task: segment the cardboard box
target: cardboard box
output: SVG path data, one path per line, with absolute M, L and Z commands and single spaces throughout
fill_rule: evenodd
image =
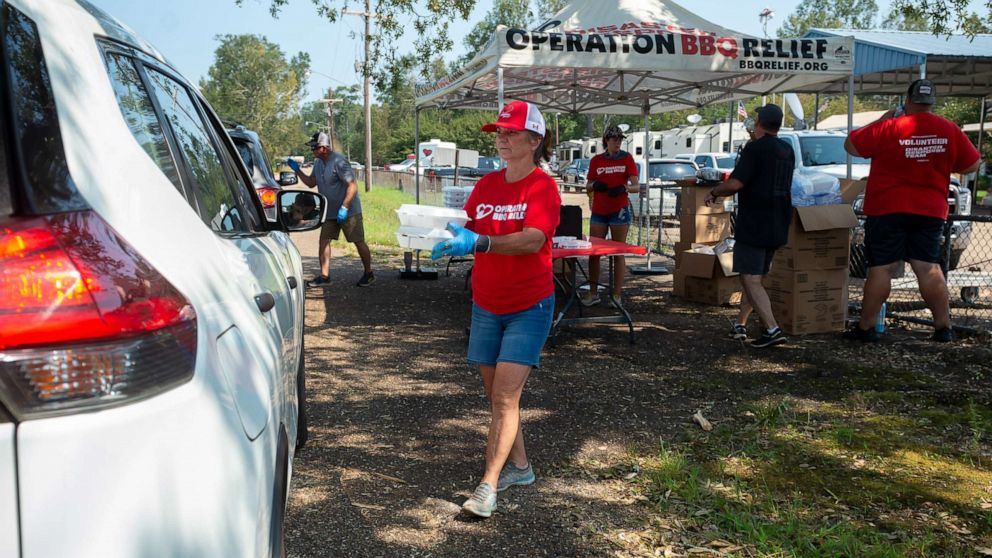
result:
M 704 214 L 691 214 L 683 213 L 680 218 L 680 242 L 691 242 L 704 243 L 719 242 L 730 235 L 730 213 Z
M 690 250 L 682 252 L 680 272 L 688 277 L 707 278 L 733 277 L 739 274 L 733 272 L 733 252 L 725 252 L 719 255 L 700 253 Z
M 787 244 L 776 252 L 773 267 L 785 268 L 789 270 L 808 270 L 847 269 L 849 265 L 850 229 L 859 224 L 850 204 L 833 205 L 800 207 L 794 209 Z
M 815 333 L 838 332 L 844 330 L 848 304 L 848 278 L 847 269 L 803 271 L 793 271 L 773 268 L 763 281 L 776 320 L 785 332 L 792 335 Z
M 674 258 L 676 269 L 680 268 L 682 252 L 701 246 L 711 246 L 716 244 L 715 242 L 707 243 L 683 242 L 677 242 L 674 246 Z
M 680 194 L 681 212 L 683 215 L 688 214 L 718 214 L 727 212 L 726 201 L 733 197 L 725 197 L 721 198 L 714 204 L 707 206 L 705 203 L 705 198 L 711 190 L 713 186 L 707 186 L 695 185 L 687 186 L 683 185 Z
M 673 275 L 673 295 L 677 297 L 685 297 L 685 275 L 678 270 L 676 270 Z
M 852 204 L 853 202 L 859 195 L 865 191 L 867 180 L 854 180 L 840 179 L 841 191 L 841 195 L 842 199 L 845 204 Z
M 716 305 L 739 304 L 741 300 L 742 288 L 738 277 L 719 277 L 706 279 L 697 277 L 684 276 L 684 299 L 705 304 Z

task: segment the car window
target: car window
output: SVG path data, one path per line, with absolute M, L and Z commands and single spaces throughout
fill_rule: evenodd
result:
M 230 187 L 219 155 L 188 91 L 180 84 L 158 71 L 150 70 L 148 74 L 152 88 L 161 110 L 170 125 L 192 176 L 201 219 L 215 231 L 227 233 L 238 232 L 248 232 L 248 226 Z
M 253 169 L 253 159 L 251 147 L 250 145 L 239 140 L 235 140 L 235 144 L 242 159 L 249 170 Z
M 696 156 L 695 161 L 700 167 L 704 167 L 709 166 L 709 158 L 706 156 Z
M 811 137 L 801 137 L 799 140 L 804 166 L 814 166 L 840 164 L 846 164 L 847 154 L 843 147 L 845 136 L 815 136 Z M 869 164 L 870 160 L 860 157 L 853 157 L 852 164 Z
M 727 157 L 721 157 L 717 158 L 717 168 L 724 169 L 734 169 L 736 161 L 736 156 L 729 156 Z
M 695 176 L 696 170 L 691 162 L 685 163 L 651 163 L 649 168 L 651 174 L 650 178 L 665 180 L 676 180 L 690 176 Z
M 107 53 L 105 60 L 109 77 L 122 115 L 132 134 L 143 149 L 179 191 L 183 191 L 181 180 L 162 127 L 155 113 L 154 108 L 133 61 L 128 57 L 116 54 Z

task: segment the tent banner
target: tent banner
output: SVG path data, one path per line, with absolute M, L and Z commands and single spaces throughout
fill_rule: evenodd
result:
M 637 71 L 694 70 L 717 72 L 734 72 L 815 75 L 847 75 L 853 73 L 853 37 L 821 38 L 767 39 L 745 36 L 722 36 L 713 32 L 648 22 L 616 25 L 564 33 L 548 33 L 500 27 L 496 38 L 499 67 L 540 65 L 579 68 L 604 68 Z

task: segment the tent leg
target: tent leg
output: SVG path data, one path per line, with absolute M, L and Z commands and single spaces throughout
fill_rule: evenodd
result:
M 979 128 L 979 133 L 977 143 L 977 149 L 981 155 L 984 135 L 985 133 L 985 116 L 987 108 L 987 98 L 983 97 L 981 101 Z M 974 178 L 972 184 L 972 200 L 973 207 L 977 199 L 978 177 L 978 173 L 981 169 L 974 174 Z
M 819 97 L 819 93 L 815 93 L 814 116 L 812 129 L 816 131 L 818 122 L 819 108 L 820 102 Z
M 853 129 L 854 94 L 854 76 L 853 74 L 848 77 L 848 111 L 847 133 L 849 137 Z M 853 159 L 851 153 L 846 153 L 846 178 L 850 181 L 852 178 L 852 165 Z
M 419 206 L 420 200 L 420 181 L 419 150 L 420 128 L 420 108 L 415 108 L 415 144 L 414 148 L 415 158 L 415 196 L 416 202 Z
M 639 216 L 643 225 L 646 219 L 647 230 L 644 236 L 648 248 L 645 266 L 628 266 L 629 273 L 637 275 L 657 275 L 670 273 L 669 268 L 662 266 L 652 266 L 651 258 L 652 254 L 650 244 L 651 240 L 650 229 L 650 199 L 650 134 L 649 107 L 647 99 L 642 111 L 644 119 L 644 174 L 645 180 L 643 184 L 639 184 L 639 201 L 640 206 Z M 659 253 L 661 248 L 661 218 L 663 211 L 664 192 L 660 189 L 659 204 Z M 642 226 L 638 228 L 638 244 L 640 244 Z M 647 194 L 647 203 L 645 208 L 644 198 Z

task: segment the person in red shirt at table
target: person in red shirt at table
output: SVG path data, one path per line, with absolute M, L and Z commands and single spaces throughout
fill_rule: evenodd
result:
M 481 517 L 489 517 L 496 508 L 496 493 L 514 485 L 527 485 L 534 482 L 535 476 L 525 450 L 520 422 L 519 403 L 523 387 L 533 367 L 539 366 L 540 354 L 551 327 L 555 301 L 552 268 L 552 236 L 558 225 L 561 201 L 556 182 L 538 166 L 542 159 L 547 160 L 550 154 L 544 119 L 535 105 L 517 100 L 504 106 L 496 121 L 482 127 L 483 132 L 496 132 L 496 147 L 506 164 L 505 169 L 487 174 L 476 184 L 464 207 L 470 219 L 467 228 L 449 224 L 448 228 L 455 236 L 434 246 L 432 258 L 476 254 L 472 276 L 473 308 L 467 361 L 479 366 L 491 413 L 483 478 L 473 494 L 463 505 L 464 510 Z
M 608 126 L 604 132 L 602 141 L 605 151 L 593 157 L 590 162 L 587 174 L 587 191 L 593 193 L 591 208 L 590 236 L 605 238 L 608 231 L 613 241 L 625 242 L 632 219 L 632 213 L 628 193 L 638 192 L 638 171 L 633 157 L 627 152 L 620 149 L 624 135 L 618 126 Z M 580 301 L 585 306 L 592 306 L 600 300 L 597 290 L 600 273 L 600 256 L 590 256 L 589 261 L 589 290 Z M 625 273 L 625 257 L 616 255 L 614 269 L 612 303 L 620 305 L 623 280 Z
M 892 275 L 905 259 L 918 279 L 919 289 L 933 316 L 935 331 L 932 339 L 939 342 L 953 341 L 954 335 L 951 327 L 948 291 L 940 265 L 943 230 L 947 217 L 950 176 L 952 172 L 969 173 L 976 171 L 980 162 L 979 152 L 956 124 L 931 112 L 937 96 L 933 82 L 920 78 L 909 86 L 903 109 L 890 110 L 874 123 L 851 133 L 844 146 L 851 155 L 871 158 L 871 167 L 864 198 L 865 228 L 865 250 L 869 268 L 864 290 L 860 321 L 843 334 L 846 339 L 874 342 L 879 339 L 875 328 L 881 307 L 890 293 Z

